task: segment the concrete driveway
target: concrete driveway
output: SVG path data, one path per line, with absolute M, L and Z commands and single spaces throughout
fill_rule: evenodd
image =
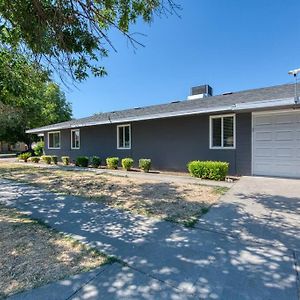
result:
M 295 252 L 300 251 L 300 180 L 259 177 L 243 177 L 240 181 L 235 184 L 227 194 L 223 196 L 220 203 L 212 208 L 208 214 L 196 224 L 198 228 L 203 228 L 232 235 L 239 238 L 244 241 L 251 240 L 264 244 L 268 243 L 279 247 L 284 246 Z
M 220 204 L 212 209 L 199 223 L 195 229 L 187 229 L 172 223 L 154 220 L 111 209 L 100 204 L 87 201 L 78 197 L 57 195 L 26 185 L 0 180 L 0 202 L 28 212 L 35 218 L 42 219 L 55 228 L 123 260 L 127 265 L 116 263 L 94 272 L 50 285 L 13 297 L 13 299 L 189 299 L 246 299 L 299 300 L 299 280 L 298 276 L 300 235 L 299 225 L 300 219 L 300 181 L 294 180 L 244 177 L 222 198 Z

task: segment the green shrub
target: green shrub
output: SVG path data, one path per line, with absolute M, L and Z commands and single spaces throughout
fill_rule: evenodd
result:
M 29 159 L 30 161 L 35 163 L 39 163 L 40 159 L 40 157 L 34 156 L 35 157 L 30 157 Z
M 43 141 L 38 142 L 35 146 L 34 149 L 33 149 L 36 156 L 42 156 L 44 153 L 44 147 L 45 145 Z
M 51 161 L 55 164 L 59 163 L 58 162 L 58 157 L 56 156 L 51 156 Z
M 192 176 L 204 179 L 208 179 L 220 181 L 221 180 L 225 180 L 226 175 L 227 177 L 229 167 L 229 163 L 225 162 L 215 161 L 190 161 L 187 166 L 189 172 Z
M 127 171 L 131 169 L 134 163 L 134 160 L 131 158 L 123 158 L 121 162 L 123 169 L 127 170 Z
M 98 168 L 101 164 L 101 159 L 97 156 L 92 156 L 90 162 L 92 167 L 94 168 Z
M 18 156 L 19 159 L 25 161 L 23 162 L 27 162 L 30 157 L 31 157 L 31 153 L 29 152 L 25 152 L 27 153 L 23 153 Z
M 107 167 L 110 169 L 116 169 L 118 168 L 119 158 L 117 157 L 108 157 L 106 160 Z
M 145 158 L 139 160 L 139 168 L 145 172 L 149 172 L 149 171 L 151 168 L 151 163 L 152 165 L 151 159 L 143 159 Z
M 40 158 L 47 164 L 51 164 L 52 159 L 51 156 L 47 155 L 44 155 Z
M 77 157 L 75 163 L 76 166 L 84 167 L 88 167 L 89 162 L 89 158 L 85 156 L 79 156 L 81 157 Z
M 69 165 L 70 161 L 70 157 L 68 156 L 63 156 L 62 155 L 61 160 L 64 166 L 65 165 Z

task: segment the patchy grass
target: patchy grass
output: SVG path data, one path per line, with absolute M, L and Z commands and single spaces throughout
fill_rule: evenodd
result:
M 226 193 L 229 189 L 230 188 L 226 187 L 217 186 L 213 188 L 215 193 L 221 195 L 227 194 Z
M 84 245 L 49 228 L 39 221 L 33 220 L 13 209 L 0 205 L 0 230 L 1 234 L 0 239 L 0 299 L 16 293 L 52 282 L 80 272 L 89 270 L 109 262 L 111 260 L 96 250 L 91 249 Z
M 220 195 L 226 192 L 227 188 L 219 188 L 195 184 L 162 183 L 155 181 L 118 176 L 107 174 L 98 174 L 93 172 L 72 170 L 59 168 L 46 168 L 10 163 L 0 163 L 0 177 L 19 181 L 37 185 L 53 192 L 82 196 L 94 201 L 100 202 L 113 207 L 130 211 L 135 213 L 179 223 L 183 224 L 189 227 L 196 223 L 200 216 L 208 211 L 209 207 L 218 201 Z
M 198 221 L 200 217 L 201 217 L 209 211 L 210 207 L 206 206 L 205 206 L 200 209 L 199 210 L 198 212 L 196 211 L 190 216 L 184 219 L 180 218 L 180 222 L 179 223 L 182 223 L 185 227 L 192 228 L 194 228 Z M 178 223 L 178 218 L 177 220 L 176 216 L 175 218 L 170 217 L 165 219 L 168 221 L 174 222 Z

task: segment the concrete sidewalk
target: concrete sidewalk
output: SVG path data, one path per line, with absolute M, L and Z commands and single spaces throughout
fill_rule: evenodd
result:
M 234 194 L 227 194 L 222 202 L 225 206 L 230 204 L 226 197 L 233 197 L 233 203 L 230 207 L 231 215 L 225 210 L 225 218 L 232 218 L 232 222 L 222 223 L 221 217 L 212 210 L 215 220 L 208 217 L 206 225 L 203 221 L 197 229 L 189 229 L 170 223 L 133 215 L 76 197 L 57 195 L 23 184 L 0 180 L 0 202 L 27 212 L 34 218 L 41 219 L 51 226 L 109 254 L 114 255 L 127 263 L 128 267 L 115 264 L 108 266 L 89 282 L 85 282 L 74 291 L 75 282 L 70 279 L 72 294 L 64 295 L 60 293 L 49 299 L 183 299 L 191 297 L 193 299 L 280 299 L 298 300 L 298 286 L 296 269 L 297 257 L 294 245 L 298 245 L 299 227 L 295 228 L 292 237 L 289 231 L 285 234 L 282 222 L 273 227 L 274 233 L 269 237 L 260 235 L 265 225 L 264 215 L 255 215 L 248 217 L 249 213 L 242 210 L 235 202 L 236 194 L 242 193 L 246 182 L 242 179 L 234 187 Z M 19 296 L 13 299 L 37 299 L 35 298 L 26 298 L 34 295 L 40 291 L 45 297 L 57 289 L 50 285 Z M 228 224 L 237 222 L 240 217 L 244 223 L 251 223 L 244 235 L 235 232 L 237 226 L 231 228 Z M 255 204 L 259 201 L 244 198 L 244 202 L 251 201 Z M 263 207 L 268 210 L 268 200 Z M 281 233 L 276 240 L 276 232 Z M 290 202 L 286 196 L 286 205 Z M 299 200 L 295 205 L 298 210 Z M 66 298 L 56 298 L 61 295 Z M 222 226 L 217 227 L 221 221 Z
M 114 263 L 89 272 L 76 275 L 64 280 L 46 285 L 26 292 L 9 297 L 9 300 L 62 300 L 71 299 L 75 300 L 84 299 L 92 300 L 103 299 L 147 299 L 151 300 L 162 299 L 168 299 L 181 300 L 194 299 L 192 295 L 185 294 L 176 289 L 171 287 L 166 284 L 132 268 L 123 265 L 119 263 Z

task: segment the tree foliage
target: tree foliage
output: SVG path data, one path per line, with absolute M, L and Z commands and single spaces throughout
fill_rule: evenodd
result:
M 40 122 L 44 124 L 45 119 L 47 123 L 46 125 L 60 122 L 65 121 L 70 119 L 72 115 L 72 111 L 70 103 L 66 99 L 65 94 L 61 90 L 57 84 L 50 82 L 44 86 L 44 90 L 42 92 L 42 101 L 43 105 L 41 107 L 41 117 Z M 38 125 L 41 126 L 43 125 Z
M 20 109 L 17 109 L 11 106 L 3 104 L 0 100 L 0 141 L 18 142 L 20 133 L 20 129 L 22 126 L 22 113 Z
M 129 31 L 130 25 L 134 23 L 140 18 L 146 22 L 151 22 L 154 14 L 167 14 L 175 12 L 179 7 L 171 0 L 12 0 L 0 0 L 0 40 L 3 45 L 27 51 L 34 56 L 37 61 L 47 64 L 50 69 L 62 74 L 66 73 L 74 79 L 80 81 L 88 77 L 91 72 L 95 76 L 102 76 L 106 74 L 105 68 L 100 64 L 99 60 L 108 55 L 108 50 L 114 48 L 109 36 L 109 30 L 114 28 L 121 32 L 134 45 L 140 44 Z
M 25 130 L 71 119 L 72 112 L 70 104 L 66 100 L 65 96 L 61 91 L 58 85 L 50 81 L 48 74 L 37 64 L 32 63 L 23 55 L 17 52 L 11 51 L 4 48 L 0 48 L 0 139 L 9 142 L 23 141 L 29 144 L 32 136 L 25 134 Z

